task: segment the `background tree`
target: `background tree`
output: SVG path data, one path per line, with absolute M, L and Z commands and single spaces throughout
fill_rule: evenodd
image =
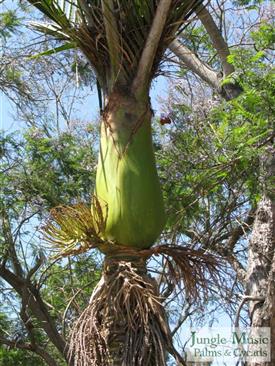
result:
M 187 184 L 187 189 L 202 189 L 207 195 L 213 191 L 218 192 L 216 184 L 217 176 L 223 184 L 217 201 L 227 215 L 233 215 L 230 220 L 226 220 L 232 230 L 224 224 L 219 208 L 212 202 L 205 207 L 205 202 L 196 199 L 197 191 L 190 197 L 188 193 L 183 199 L 183 206 L 176 211 L 186 213 L 185 203 L 187 204 L 189 221 L 184 232 L 190 240 L 203 242 L 213 248 L 222 244 L 218 251 L 230 260 L 244 289 L 244 295 L 240 303 L 239 311 L 245 303 L 249 302 L 251 325 L 270 326 L 273 330 L 274 299 L 272 299 L 274 286 L 272 265 L 274 261 L 273 206 L 273 197 L 270 180 L 274 163 L 271 156 L 274 152 L 271 146 L 273 139 L 273 83 L 271 50 L 275 31 L 271 25 L 267 6 L 264 11 L 257 6 L 259 21 L 242 41 L 255 47 L 254 51 L 236 42 L 237 46 L 231 47 L 231 55 L 226 59 L 236 71 L 224 82 L 232 84 L 232 78 L 243 93 L 230 103 L 222 103 L 220 108 L 216 106 L 217 101 L 210 101 L 211 105 L 203 106 L 201 92 L 198 97 L 194 92 L 189 106 L 186 95 L 189 88 L 183 83 L 177 87 L 178 97 L 174 92 L 170 98 L 170 120 L 187 120 L 190 127 L 184 126 L 182 146 L 188 146 L 187 150 L 189 154 L 185 155 L 181 147 L 179 156 L 186 156 L 184 161 L 189 161 L 193 145 L 198 149 L 202 148 L 200 159 L 180 171 L 191 171 L 196 166 L 195 175 L 189 174 L 179 179 L 179 186 Z M 209 130 L 212 149 L 217 137 L 217 147 L 213 150 L 211 174 L 206 167 L 208 150 L 205 146 Z M 251 226 L 255 219 L 249 247 L 248 240 L 244 241 L 243 234 L 251 232 Z M 196 213 L 204 213 L 198 222 L 191 217 Z M 200 122 L 190 123 L 190 114 L 193 121 L 195 110 Z M 240 256 L 240 241 L 246 244 L 243 253 L 244 257 Z M 234 187 L 237 182 L 241 182 L 241 189 Z M 173 148 L 178 138 L 173 135 Z M 183 215 L 176 222 L 184 223 Z M 211 81 L 201 78 L 212 87 Z M 229 177 L 234 179 L 235 183 L 227 181 Z M 194 199 L 185 202 L 186 196 Z M 210 107 L 214 110 L 210 113 L 206 110 Z M 220 152 L 224 152 L 226 156 L 220 157 Z M 231 145 L 233 152 L 226 150 Z M 202 119 L 207 127 L 201 126 Z M 201 164 L 203 171 L 197 170 Z M 242 221 L 245 212 L 247 218 Z M 247 261 L 247 250 L 250 256 Z M 233 205 L 230 196 L 235 201 Z M 268 258 L 263 253 L 269 253 Z M 233 172 L 236 167 L 236 176 Z M 194 68 L 195 73 L 201 77 Z M 274 342 L 274 334 L 271 341 Z M 228 176 L 227 168 L 230 172 Z
M 2 152 L 2 167 L 1 184 L 4 189 L 1 193 L 1 225 L 2 229 L 1 238 L 1 297 L 6 307 L 1 310 L 6 311 L 8 305 L 10 317 L 13 325 L 1 338 L 1 343 L 12 347 L 17 347 L 37 353 L 50 365 L 63 364 L 50 342 L 63 354 L 64 352 L 67 321 L 79 311 L 82 301 L 87 302 L 88 294 L 84 289 L 90 289 L 97 283 L 100 270 L 100 262 L 92 256 L 83 256 L 76 260 L 71 260 L 62 264 L 45 262 L 46 247 L 41 245 L 41 237 L 38 232 L 41 221 L 46 220 L 47 210 L 61 200 L 67 203 L 72 201 L 72 192 L 76 192 L 80 195 L 83 187 L 82 197 L 85 198 L 87 183 L 92 177 L 88 172 L 89 154 L 93 163 L 93 156 L 90 151 L 90 140 L 87 146 L 83 145 L 83 134 L 80 147 L 79 141 L 80 135 L 78 130 L 77 139 L 67 133 L 61 138 L 46 137 L 40 132 L 31 130 L 24 140 L 19 141 L 11 136 L 3 138 L 1 142 Z M 63 315 L 69 303 L 70 309 Z M 63 328 L 63 336 L 58 332 Z M 75 277 L 78 272 L 81 279 Z M 67 148 L 71 151 L 70 157 Z M 85 167 L 84 173 L 81 166 Z M 82 159 L 85 152 L 85 160 Z

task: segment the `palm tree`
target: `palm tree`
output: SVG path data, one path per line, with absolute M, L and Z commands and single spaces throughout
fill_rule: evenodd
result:
M 102 94 L 104 103 L 101 121 L 101 140 L 95 190 L 91 209 L 81 204 L 71 207 L 59 207 L 52 211 L 51 220 L 45 229 L 46 237 L 59 248 L 59 255 L 70 255 L 96 247 L 106 255 L 102 278 L 92 295 L 90 303 L 75 324 L 71 333 L 69 353 L 73 363 L 79 366 L 93 365 L 162 366 L 166 364 L 167 351 L 180 358 L 173 346 L 165 313 L 158 296 L 157 286 L 146 270 L 146 260 L 153 254 L 164 254 L 169 262 L 170 275 L 184 280 L 186 290 L 193 296 L 199 293 L 199 286 L 204 286 L 204 270 L 213 273 L 215 259 L 200 252 L 180 247 L 164 246 L 152 247 L 160 235 L 165 225 L 165 214 L 161 190 L 153 151 L 151 125 L 152 112 L 150 104 L 149 91 L 152 79 L 157 75 L 164 52 L 191 15 L 203 1 L 197 0 L 28 0 L 50 19 L 50 23 L 32 22 L 35 28 L 65 42 L 59 49 L 77 47 L 84 53 L 94 69 Z

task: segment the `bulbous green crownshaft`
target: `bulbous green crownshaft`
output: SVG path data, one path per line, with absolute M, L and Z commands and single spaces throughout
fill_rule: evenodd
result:
M 120 245 L 138 248 L 147 248 L 152 246 L 162 231 L 165 224 L 165 215 L 161 190 L 157 171 L 152 142 L 151 121 L 152 112 L 148 103 L 141 103 L 130 97 L 123 97 L 116 95 L 109 102 L 101 124 L 101 141 L 98 166 L 97 170 L 95 194 L 102 204 L 106 218 L 106 227 L 102 235 L 103 239 L 113 241 Z

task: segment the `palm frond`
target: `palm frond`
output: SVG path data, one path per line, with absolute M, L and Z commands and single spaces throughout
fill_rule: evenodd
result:
M 108 91 L 113 88 L 115 83 L 129 86 L 136 76 L 139 63 L 147 41 L 159 6 L 162 0 L 59 0 L 28 0 L 52 21 L 51 25 L 35 27 L 49 34 L 54 35 L 54 28 L 58 39 L 63 33 L 80 48 L 90 61 L 95 70 L 103 90 Z M 203 0 L 172 0 L 167 17 L 159 35 L 156 46 L 156 51 L 151 55 L 149 80 L 153 77 L 157 69 L 162 56 L 165 50 L 192 13 Z M 113 80 L 110 86 L 107 82 L 108 78 Z
M 66 43 L 61 46 L 46 50 L 46 51 L 41 52 L 38 54 L 32 56 L 28 59 L 36 59 L 44 56 L 48 56 L 62 52 L 66 50 L 74 49 L 76 45 L 70 42 L 69 42 L 67 43 Z
M 61 27 L 58 24 L 45 22 L 33 21 L 28 22 L 28 24 L 30 27 L 42 33 L 53 36 L 57 39 L 60 40 L 70 40 L 70 38 L 67 34 L 63 32 Z

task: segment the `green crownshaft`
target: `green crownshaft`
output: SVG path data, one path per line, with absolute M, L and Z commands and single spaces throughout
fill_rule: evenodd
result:
M 165 224 L 165 216 L 162 195 L 159 180 L 157 173 L 152 141 L 151 120 L 151 111 L 148 103 L 140 103 L 130 98 L 123 98 L 117 96 L 110 103 L 101 125 L 101 141 L 96 181 L 96 195 L 105 208 L 104 213 L 106 217 L 106 227 L 102 235 L 104 239 L 115 242 L 120 245 L 138 248 L 147 248 L 153 245 L 161 233 Z

